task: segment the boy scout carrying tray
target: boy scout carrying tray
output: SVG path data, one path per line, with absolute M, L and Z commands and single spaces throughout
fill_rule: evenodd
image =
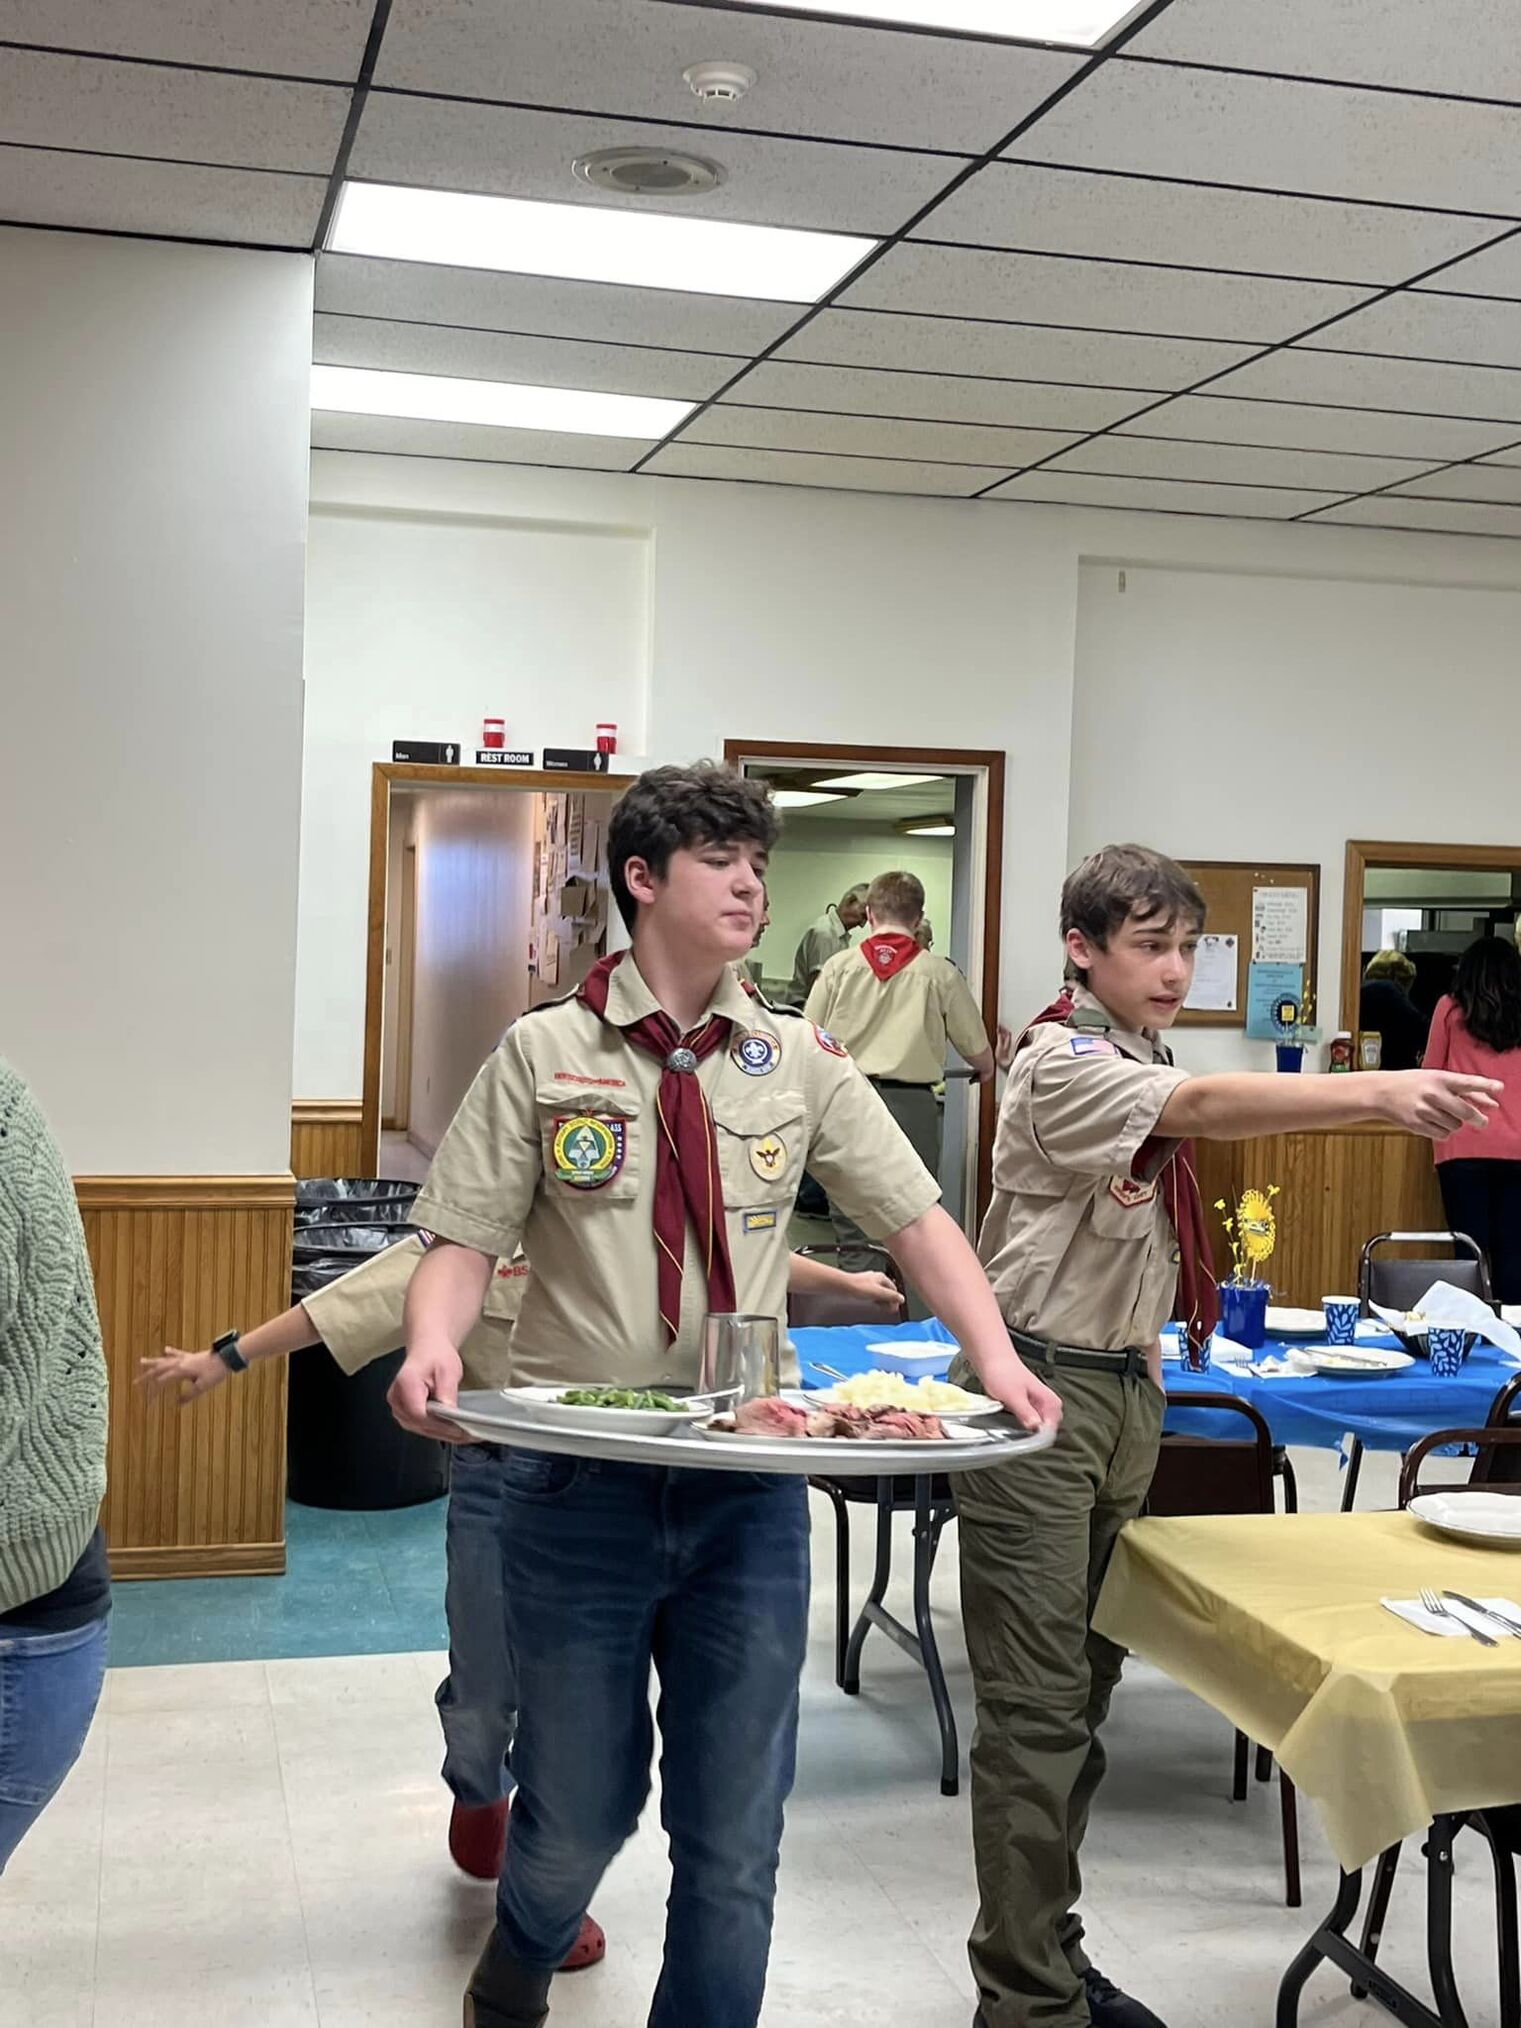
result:
M 1014 1058 L 995 1138 L 992 1199 L 978 1248 L 1012 1343 L 1062 1398 L 1065 1414 L 1055 1447 L 1020 1464 L 973 1475 L 958 1490 L 963 1611 L 977 1698 L 977 1727 L 971 1754 L 973 1831 L 981 1908 L 968 1946 L 980 1998 L 975 2028 L 1160 2028 L 1159 2017 L 1096 1971 L 1083 1952 L 1077 1855 L 1105 1759 L 1098 1735 L 1124 1656 L 1091 1629 L 1090 1616 L 1118 1530 L 1139 1511 L 1153 1472 L 1164 1412 L 1158 1330 L 1176 1312 L 1201 1343 L 1219 1316 L 1189 1138 L 1234 1139 L 1382 1119 L 1433 1139 L 1488 1118 L 1498 1086 L 1488 1080 L 1421 1071 L 1334 1078 L 1222 1074 L 1194 1077 L 1175 1067 L 1161 1037 L 1184 1005 L 1205 910 L 1201 893 L 1178 864 L 1130 844 L 1096 852 L 1066 880 L 1060 925 L 1077 984 L 1025 1031 Z
M 426 1405 L 457 1399 L 460 1340 L 476 1318 L 491 1259 L 524 1244 L 533 1264 L 512 1343 L 513 1379 L 641 1385 L 696 1377 L 706 1312 L 785 1314 L 788 1219 L 805 1162 L 871 1235 L 887 1243 L 965 1348 L 985 1388 L 1031 1428 L 1059 1415 L 1059 1401 L 1014 1352 L 971 1247 L 938 1203 L 938 1189 L 842 1046 L 794 1014 L 776 1013 L 744 994 L 730 968 L 751 946 L 776 822 L 765 785 L 707 766 L 652 770 L 622 798 L 609 824 L 610 881 L 633 948 L 599 962 L 575 996 L 518 1020 L 481 1071 L 442 1143 L 415 1214 L 440 1239 L 415 1270 L 407 1302 L 407 1358 L 390 1397 L 403 1425 L 438 1434 Z M 511 1448 L 504 1457 L 503 1561 L 509 1648 L 518 1666 L 517 1787 L 494 1928 L 466 1993 L 466 2028 L 539 2028 L 552 1977 L 608 1864 L 634 1828 L 648 1791 L 652 1733 L 647 1680 L 660 1673 L 664 1821 L 673 1857 L 665 1952 L 649 2028 L 753 2028 L 763 1999 L 783 1805 L 793 1777 L 798 1680 L 807 1634 L 808 1524 L 802 1479 L 625 1465 Z

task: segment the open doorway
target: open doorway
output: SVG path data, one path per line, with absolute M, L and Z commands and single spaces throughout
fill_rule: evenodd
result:
M 926 913 L 936 950 L 960 966 L 978 1000 L 990 1038 L 996 1033 L 1002 850 L 1003 752 L 987 750 L 933 750 L 728 740 L 724 757 L 743 773 L 763 776 L 773 784 L 784 824 L 768 878 L 770 925 L 756 952 L 761 990 L 783 1002 L 797 999 L 796 955 L 805 930 L 851 889 L 890 869 L 914 873 L 924 887 Z M 975 1232 L 990 1191 L 995 1099 L 992 1084 L 978 1086 L 953 1054 L 944 1088 L 940 1179 L 945 1203 L 969 1233 Z
M 362 1140 L 378 1174 L 420 1178 L 471 1080 L 508 1025 L 530 1007 L 573 991 L 607 945 L 610 908 L 606 853 L 607 822 L 621 787 L 604 776 L 376 763 L 373 773 Z

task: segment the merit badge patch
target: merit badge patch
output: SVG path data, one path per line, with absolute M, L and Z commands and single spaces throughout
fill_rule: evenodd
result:
M 1115 1176 L 1109 1181 L 1109 1194 L 1117 1203 L 1126 1208 L 1136 1207 L 1150 1203 L 1155 1199 L 1158 1185 L 1156 1181 L 1145 1182 L 1131 1177 Z
M 604 1186 L 619 1173 L 624 1163 L 626 1150 L 626 1123 L 622 1118 L 578 1115 L 555 1120 L 552 1148 L 556 1179 L 575 1188 L 592 1189 Z
M 777 1181 L 784 1173 L 788 1159 L 786 1144 L 776 1134 L 768 1134 L 750 1143 L 748 1151 L 750 1164 L 757 1177 L 766 1182 Z
M 778 1212 L 774 1209 L 749 1211 L 742 1214 L 742 1231 L 747 1234 L 774 1230 L 778 1222 Z
M 781 1044 L 775 1037 L 762 1031 L 751 1031 L 739 1037 L 731 1047 L 730 1056 L 732 1062 L 746 1074 L 759 1077 L 773 1073 L 781 1059 Z
M 1069 1045 L 1072 1055 L 1079 1056 L 1105 1054 L 1121 1054 L 1115 1045 L 1104 1036 L 1079 1034 L 1071 1037 Z
M 827 1053 L 842 1058 L 848 1058 L 849 1053 L 845 1046 L 833 1036 L 815 1024 L 811 1024 L 818 1045 Z

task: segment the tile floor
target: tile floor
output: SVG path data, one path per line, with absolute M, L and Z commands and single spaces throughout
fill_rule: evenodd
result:
M 460 1989 L 490 1919 L 491 1892 L 456 1875 L 445 1856 L 446 1803 L 431 1696 L 442 1658 L 425 1652 L 113 1668 L 85 1756 L 0 1883 L 0 2028 L 454 2028 Z M 968 2028 L 972 1995 L 962 1946 L 973 1896 L 967 1801 L 938 1795 L 933 1722 L 919 1676 L 895 1648 L 873 1637 L 860 1699 L 843 1699 L 831 1683 L 828 1515 L 820 1512 L 813 1641 L 804 1683 L 800 1773 L 789 1819 L 765 2028 Z M 1086 1855 L 1092 1950 L 1178 2028 L 1269 2028 L 1278 1975 L 1332 1894 L 1332 1869 L 1310 1812 L 1305 1812 L 1306 1911 L 1282 1908 L 1275 1798 L 1258 1788 L 1244 1807 L 1229 1802 L 1230 1738 L 1226 1724 L 1148 1668 L 1132 1668 L 1115 1706 L 1108 1780 Z M 604 1883 L 596 1905 L 611 1940 L 605 1964 L 556 1985 L 552 2028 L 640 2028 L 658 1960 L 665 1883 L 658 1820 L 652 1809 Z M 1473 1848 L 1460 1863 L 1459 1964 L 1469 1970 L 1471 2028 L 1494 2028 L 1486 1868 Z M 1418 1977 L 1422 1913 L 1412 1864 L 1396 1895 L 1385 1955 L 1407 1978 Z M 1345 1982 L 1323 1972 L 1310 1988 L 1304 2028 L 1387 2019 L 1349 1999 Z M 954 1556 L 936 1582 L 958 1713 L 969 1721 L 969 1684 L 956 1624 Z M 1307 1506 L 1331 1504 L 1335 1462 L 1320 1454 L 1300 1461 Z M 1384 1502 L 1387 1473 L 1370 1471 L 1366 1503 Z M 869 1549 L 861 1528 L 858 1561 L 864 1583 Z

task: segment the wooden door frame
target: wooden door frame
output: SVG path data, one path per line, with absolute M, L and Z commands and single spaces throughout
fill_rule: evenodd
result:
M 985 856 L 983 875 L 982 969 L 978 999 L 989 1038 L 997 1038 L 1000 984 L 1002 880 L 1006 752 L 1001 750 L 907 748 L 899 746 L 726 739 L 723 748 L 725 762 L 738 770 L 743 763 L 764 761 L 843 764 L 861 767 L 888 762 L 915 771 L 950 769 L 961 772 L 982 771 L 987 785 Z M 991 1195 L 992 1150 L 997 1110 L 996 1079 L 979 1087 L 977 1118 L 977 1157 L 974 1194 L 976 1221 L 980 1226 Z
M 1346 847 L 1343 901 L 1340 1026 L 1356 1034 L 1361 980 L 1362 935 L 1361 923 L 1365 877 L 1369 868 L 1444 868 L 1521 871 L 1521 845 L 1515 846 L 1349 840 Z
M 360 1144 L 370 1174 L 378 1173 L 381 1111 L 380 1101 L 385 987 L 384 968 L 389 841 L 392 785 L 397 783 L 519 791 L 619 793 L 628 787 L 632 777 L 612 774 L 388 762 L 374 762 L 371 775 L 369 870 L 368 878 L 363 1075 Z
M 415 843 L 403 843 L 400 855 L 401 885 L 396 941 L 390 950 L 390 960 L 396 964 L 396 1032 L 393 1042 L 393 1104 L 390 1119 L 382 1117 L 381 1131 L 409 1132 L 415 1000 L 416 875 L 417 849 Z M 386 1038 L 382 1032 L 382 1086 Z

